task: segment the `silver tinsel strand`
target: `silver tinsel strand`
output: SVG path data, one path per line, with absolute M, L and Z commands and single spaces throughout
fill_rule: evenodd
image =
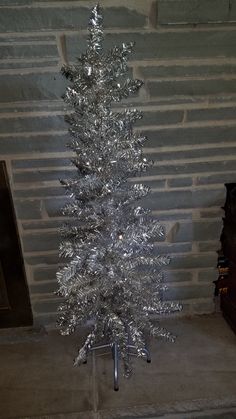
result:
M 63 99 L 74 111 L 65 118 L 70 126 L 71 141 L 68 145 L 75 153 L 73 160 L 77 173 L 75 177 L 61 181 L 71 198 L 71 202 L 62 211 L 71 220 L 61 228 L 62 240 L 60 247 L 60 255 L 69 258 L 68 263 L 56 273 L 59 284 L 58 295 L 64 297 L 64 302 L 59 308 L 60 313 L 58 321 L 62 334 L 66 335 L 74 332 L 78 326 L 90 323 L 93 327 L 75 360 L 75 365 L 85 361 L 89 350 L 93 344 L 104 338 L 111 342 L 118 342 L 121 355 L 124 361 L 126 377 L 132 371 L 128 360 L 127 345 L 129 340 L 136 346 L 138 356 L 143 356 L 145 345 L 144 332 L 171 340 L 175 340 L 170 332 L 151 322 L 150 314 L 163 314 L 181 310 L 179 303 L 162 301 L 165 288 L 162 283 L 161 267 L 169 262 L 168 257 L 153 255 L 153 243 L 156 237 L 162 237 L 164 233 L 162 226 L 150 217 L 150 212 L 137 205 L 137 201 L 149 194 L 149 187 L 139 183 L 133 184 L 127 179 L 138 175 L 147 169 L 149 163 L 142 153 L 142 145 L 147 139 L 139 134 L 133 132 L 133 124 L 142 118 L 142 113 L 135 109 L 127 109 L 121 112 L 114 110 L 112 103 L 117 102 L 138 91 L 143 81 L 125 78 L 128 57 L 133 49 L 133 43 L 123 44 L 108 51 L 103 51 L 103 38 L 102 15 L 100 7 L 96 5 L 92 11 L 89 23 L 88 47 L 75 66 L 64 66 L 62 72 L 70 82 Z

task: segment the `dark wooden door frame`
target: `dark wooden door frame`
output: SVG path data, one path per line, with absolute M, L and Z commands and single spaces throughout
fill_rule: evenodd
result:
M 29 295 L 24 266 L 22 252 L 19 238 L 15 213 L 7 173 L 6 165 L 4 161 L 0 161 L 0 328 L 24 326 L 32 325 L 33 321 Z

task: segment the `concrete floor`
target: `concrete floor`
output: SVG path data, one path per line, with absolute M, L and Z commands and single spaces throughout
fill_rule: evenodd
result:
M 193 318 L 180 318 L 165 320 L 164 324 L 178 336 L 176 343 L 172 344 L 157 340 L 151 342 L 152 363 L 148 364 L 142 360 L 134 360 L 134 373 L 131 379 L 120 378 L 120 392 L 114 392 L 112 385 L 112 361 L 110 355 L 90 357 L 87 364 L 74 369 L 72 361 L 81 337 L 76 336 L 64 337 L 53 331 L 47 333 L 43 330 L 0 330 L 0 418 L 14 418 L 93 419 L 137 418 L 192 419 L 196 418 L 209 419 L 236 419 L 236 337 L 219 314 L 218 314 L 209 316 L 197 316 Z

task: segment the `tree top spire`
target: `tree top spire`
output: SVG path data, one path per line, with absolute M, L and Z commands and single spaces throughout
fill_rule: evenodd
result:
M 100 5 L 98 1 L 92 9 L 88 27 L 89 32 L 88 45 L 90 49 L 96 53 L 97 53 L 102 49 L 103 31 L 103 18 L 102 9 Z
M 101 8 L 99 2 L 97 2 L 97 3 L 93 8 L 91 12 L 90 22 L 90 26 L 95 27 L 101 26 L 103 18 Z

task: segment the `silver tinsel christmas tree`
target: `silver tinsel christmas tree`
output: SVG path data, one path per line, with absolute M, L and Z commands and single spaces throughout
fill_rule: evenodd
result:
M 162 283 L 161 267 L 169 262 L 167 257 L 153 255 L 153 241 L 164 234 L 162 226 L 150 217 L 150 212 L 138 205 L 138 200 L 149 194 L 149 188 L 140 183 L 132 183 L 128 179 L 146 171 L 149 163 L 142 153 L 142 145 L 146 141 L 145 137 L 133 131 L 133 124 L 143 117 L 141 113 L 134 109 L 117 110 L 113 104 L 138 91 L 142 84 L 141 80 L 133 80 L 125 77 L 127 70 L 127 60 L 133 48 L 133 43 L 125 43 L 108 51 L 103 50 L 103 38 L 102 15 L 100 7 L 96 5 L 92 10 L 89 26 L 88 47 L 75 66 L 64 66 L 62 72 L 71 81 L 63 99 L 73 110 L 66 119 L 70 126 L 71 142 L 67 145 L 74 151 L 75 156 L 72 161 L 76 169 L 76 177 L 61 181 L 67 190 L 71 200 L 62 212 L 71 219 L 61 230 L 63 238 L 60 248 L 60 256 L 68 258 L 69 262 L 56 273 L 59 284 L 58 294 L 65 299 L 60 308 L 59 324 L 62 334 L 72 334 L 80 325 L 91 324 L 91 330 L 75 361 L 75 365 L 85 361 L 89 350 L 95 343 L 105 339 L 109 342 L 117 342 L 121 356 L 124 361 L 126 374 L 130 369 L 127 345 L 131 341 L 140 357 L 144 355 L 145 345 L 144 331 L 153 336 L 160 336 L 172 340 L 174 337 L 157 323 L 153 324 L 150 318 L 153 313 L 160 315 L 181 309 L 180 305 L 173 302 L 163 301 L 162 294 L 165 288 Z

